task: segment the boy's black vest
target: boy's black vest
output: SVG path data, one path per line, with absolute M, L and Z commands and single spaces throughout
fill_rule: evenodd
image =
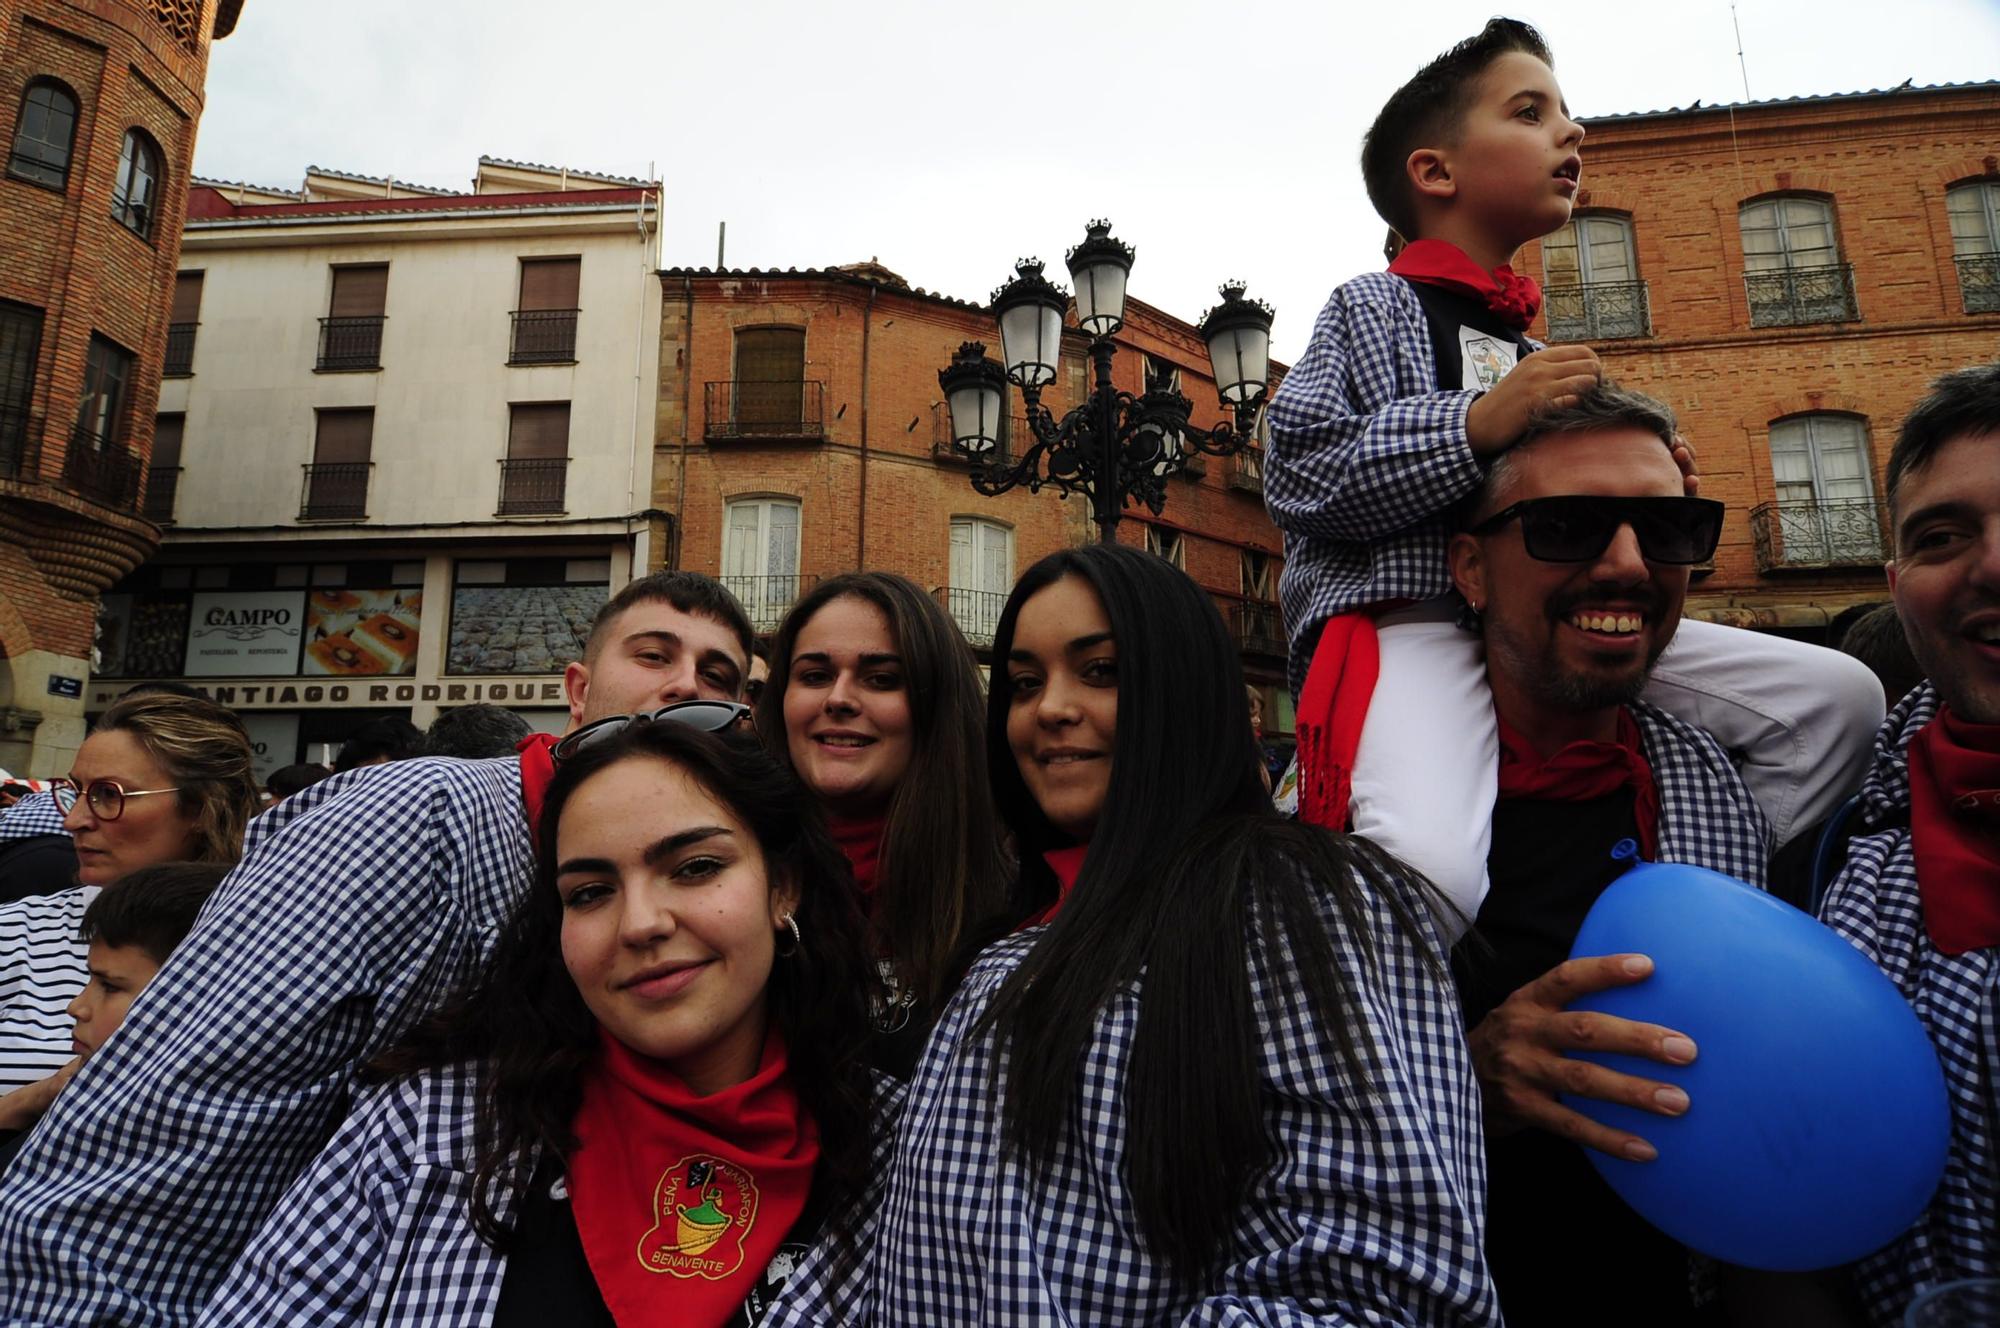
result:
M 1534 348 L 1517 329 L 1512 328 L 1486 307 L 1483 300 L 1428 283 L 1411 281 L 1410 285 L 1423 308 L 1430 333 L 1439 392 L 1460 391 L 1464 385 L 1464 371 L 1460 337 L 1460 327 L 1470 328 L 1513 346 L 1517 358 L 1531 353 Z

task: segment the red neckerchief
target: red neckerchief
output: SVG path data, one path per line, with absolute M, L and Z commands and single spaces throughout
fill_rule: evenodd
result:
M 573 1126 L 579 1145 L 567 1160 L 567 1181 L 579 1236 L 597 1287 L 619 1328 L 708 1328 L 729 1323 L 805 1209 L 819 1152 L 818 1128 L 800 1103 L 788 1074 L 784 1040 L 774 1028 L 768 1035 L 759 1069 L 749 1080 L 707 1098 L 696 1096 L 677 1076 L 601 1031 L 601 1055 L 587 1074 Z
M 552 751 L 559 739 L 549 734 L 535 733 L 521 740 L 517 747 L 519 755 L 524 804 L 531 835 L 538 833 L 548 789 L 556 774 Z
M 1042 856 L 1056 877 L 1058 884 L 1058 897 L 1044 909 L 1025 920 L 1016 928 L 1016 932 L 1053 921 L 1075 885 L 1088 852 L 1088 844 L 1046 851 Z
M 827 821 L 831 835 L 849 862 L 864 916 L 872 917 L 876 894 L 881 850 L 886 828 L 886 817 L 851 819 L 829 815 Z
M 1346 613 L 1329 618 L 1322 629 L 1297 706 L 1295 722 L 1298 768 L 1298 818 L 1338 832 L 1347 829 L 1352 776 L 1358 744 L 1379 676 L 1379 639 L 1373 618 L 1364 613 Z
M 1923 920 L 1934 945 L 1942 954 L 1955 955 L 2000 944 L 2000 724 L 1975 724 L 1956 718 L 1946 706 L 1933 718 L 1908 745 L 1912 845 Z
M 1616 741 L 1581 740 L 1568 744 L 1544 760 L 1529 741 L 1496 716 L 1499 740 L 1498 797 L 1561 801 L 1581 801 L 1607 795 L 1630 785 L 1635 793 L 1635 813 L 1643 858 L 1651 860 L 1656 857 L 1659 811 L 1657 783 L 1642 750 L 1640 728 L 1628 709 L 1619 707 Z
M 1540 309 L 1543 297 L 1535 279 L 1516 274 L 1508 264 L 1488 272 L 1452 243 L 1439 240 L 1415 240 L 1409 243 L 1390 264 L 1389 271 L 1411 281 L 1433 285 L 1479 299 L 1503 322 L 1516 329 L 1527 329 Z

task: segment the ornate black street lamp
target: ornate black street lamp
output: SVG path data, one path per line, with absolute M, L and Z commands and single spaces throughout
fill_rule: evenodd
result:
M 1111 236 L 1108 221 L 1090 223 L 1085 240 L 1066 255 L 1074 284 L 1077 325 L 1089 336 L 1095 383 L 1086 400 L 1058 419 L 1040 401 L 1042 390 L 1056 378 L 1064 316 L 1071 298 L 1044 277 L 1040 260 L 1021 259 L 1015 278 L 992 295 L 1005 364 L 988 359 L 984 343 L 966 342 L 938 377 L 950 410 L 954 448 L 975 464 L 970 481 L 977 492 L 992 496 L 1024 484 L 1033 493 L 1050 484 L 1064 496 L 1080 491 L 1090 499 L 1101 542 L 1115 544 L 1117 523 L 1128 500 L 1143 501 L 1156 516 L 1163 510 L 1166 478 L 1184 469 L 1192 451 L 1225 458 L 1251 445 L 1267 385 L 1272 310 L 1262 302 L 1245 299 L 1242 283 L 1223 284 L 1221 303 L 1205 313 L 1200 324 L 1221 399 L 1232 420 L 1205 431 L 1187 429 L 1192 403 L 1175 391 L 1155 389 L 1136 396 L 1112 385 L 1113 335 L 1122 327 L 1127 280 L 1135 251 Z M 1009 380 L 1019 387 L 1034 442 L 1012 461 L 1000 452 L 1001 421 Z

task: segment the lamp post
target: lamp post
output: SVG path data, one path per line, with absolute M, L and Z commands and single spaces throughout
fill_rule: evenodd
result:
M 1040 260 L 1020 259 L 1014 279 L 994 292 L 993 304 L 1001 338 L 1002 362 L 991 360 L 982 342 L 965 342 L 939 377 L 952 418 L 953 447 L 973 463 L 972 487 L 990 497 L 1024 484 L 1033 493 L 1050 484 L 1064 496 L 1082 492 L 1091 502 L 1101 543 L 1114 543 L 1125 503 L 1137 499 L 1157 515 L 1164 509 L 1166 478 L 1184 469 L 1192 450 L 1221 458 L 1250 446 L 1267 385 L 1272 310 L 1261 301 L 1246 300 L 1242 283 L 1224 283 L 1221 303 L 1205 313 L 1199 326 L 1229 421 L 1204 431 L 1187 429 L 1192 403 L 1175 391 L 1120 392 L 1113 385 L 1114 335 L 1123 325 L 1126 286 L 1135 251 L 1111 236 L 1108 221 L 1091 221 L 1084 241 L 1068 252 L 1078 327 L 1088 335 L 1095 382 L 1086 399 L 1059 419 L 1040 400 L 1043 389 L 1056 378 L 1064 316 L 1071 298 L 1044 277 Z M 1019 388 L 1033 442 L 1012 461 L 999 451 L 1000 425 L 1008 381 Z

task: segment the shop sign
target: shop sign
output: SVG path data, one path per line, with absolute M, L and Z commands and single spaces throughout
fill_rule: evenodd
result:
M 296 673 L 304 622 L 304 594 L 298 591 L 269 592 L 206 592 L 193 595 L 188 622 L 188 639 L 184 673 L 192 678 Z
M 239 711 L 314 709 L 378 709 L 427 703 L 451 706 L 482 702 L 506 706 L 564 706 L 566 702 L 561 679 L 479 678 L 435 682 L 393 681 L 309 682 L 295 678 L 218 681 L 188 680 L 190 686 L 209 699 Z M 94 712 L 107 707 L 131 684 L 117 683 L 92 686 L 86 708 Z

